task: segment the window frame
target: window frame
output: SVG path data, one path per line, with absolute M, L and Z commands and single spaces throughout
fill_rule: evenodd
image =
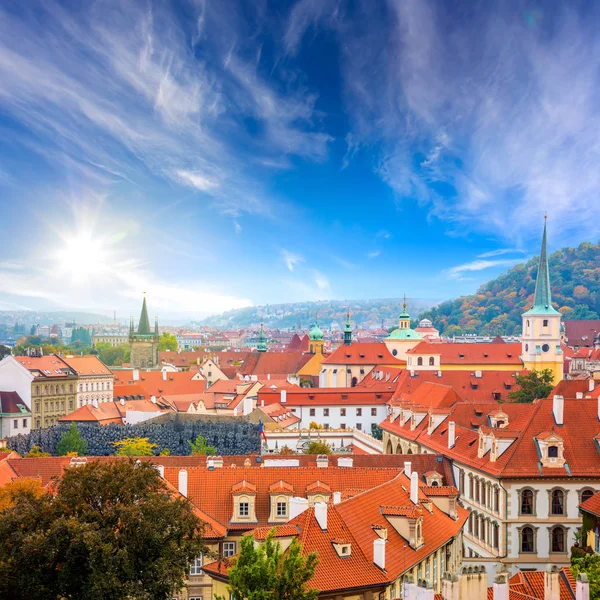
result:
M 203 554 L 200 554 L 200 556 L 195 558 L 193 563 L 190 564 L 189 575 L 194 576 L 203 575 L 203 569 L 202 571 L 203 563 Z M 198 565 L 198 561 L 201 563 Z
M 287 502 L 278 500 L 276 503 L 275 510 L 275 516 L 279 518 L 287 517 L 288 515 L 288 504 Z
M 249 507 L 250 503 L 245 501 L 243 502 L 239 502 L 238 507 L 238 513 L 240 518 L 245 517 L 243 518 L 248 517 L 250 516 L 249 511 Z
M 518 490 L 517 489 L 519 504 L 518 508 L 519 512 L 518 511 L 519 516 L 536 516 L 537 498 L 537 490 L 529 487 L 525 487 Z M 531 513 L 523 512 L 523 492 L 531 492 Z
M 519 538 L 519 554 L 526 554 L 528 555 L 537 553 L 537 532 L 538 528 L 535 527 L 530 524 L 524 524 L 523 526 L 518 528 Z M 532 536 L 532 546 L 531 550 L 523 550 L 524 533 L 527 529 L 531 530 Z
M 236 554 L 236 541 L 223 541 L 221 547 L 221 554 L 222 558 L 227 558 Z
M 559 524 L 549 528 L 549 552 L 552 554 L 565 554 L 567 551 L 567 531 L 565 527 Z M 554 550 L 554 535 L 556 531 L 560 531 L 562 538 L 562 550 Z

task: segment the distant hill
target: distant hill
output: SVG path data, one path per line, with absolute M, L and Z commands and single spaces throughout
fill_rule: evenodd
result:
M 249 307 L 230 311 L 204 319 L 198 324 L 221 328 L 246 328 L 259 325 L 262 321 L 267 328 L 294 329 L 305 330 L 314 324 L 316 314 L 320 326 L 326 329 L 332 328 L 339 329 L 345 322 L 347 309 L 350 308 L 352 325 L 356 327 L 374 329 L 384 326 L 388 328 L 396 324 L 402 308 L 403 299 L 393 299 L 336 301 L 305 302 Z M 431 308 L 435 303 L 427 300 L 407 298 L 407 309 L 411 315 L 415 316 L 424 310 Z
M 475 294 L 446 301 L 432 308 L 421 315 L 432 320 L 435 326 L 446 335 L 469 333 L 495 335 L 499 333 L 508 335 L 521 333 L 521 314 L 532 304 L 539 258 L 535 257 L 525 263 L 515 266 L 506 273 L 481 286 Z M 553 253 L 549 259 L 553 305 L 562 313 L 564 319 L 600 319 L 600 245 L 584 242 L 576 248 L 564 248 Z

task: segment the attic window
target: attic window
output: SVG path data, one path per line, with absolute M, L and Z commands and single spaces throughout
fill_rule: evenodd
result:
M 310 394 L 308 395 L 309 399 L 314 400 L 315 396 L 314 394 Z
M 482 411 L 478 410 L 477 411 L 476 409 L 475 414 L 478 417 L 482 417 L 483 415 Z
M 383 355 L 382 354 L 378 354 L 378 358 L 383 358 Z
M 505 389 L 510 390 L 512 388 L 512 384 L 508 383 L 504 383 Z
M 474 443 L 478 440 L 475 440 L 471 441 L 468 445 L 470 446 L 468 447 L 472 447 Z
M 382 394 L 378 393 L 377 392 L 376 397 L 377 399 L 381 399 L 382 398 Z
M 464 354 L 460 354 L 459 352 L 459 358 L 463 359 L 464 358 Z
M 341 398 L 344 400 L 348 399 L 348 398 L 347 394 L 343 394 L 342 393 Z
M 502 397 L 501 396 L 500 392 L 495 392 L 497 391 L 493 392 L 492 393 L 493 398 L 494 400 L 498 400 Z
M 365 358 L 365 355 L 363 354 L 359 354 L 360 358 Z
M 473 390 L 477 390 L 478 388 L 478 384 L 474 382 L 471 382 L 471 387 Z
M 507 353 L 507 357 L 510 358 L 512 358 L 512 354 L 511 353 Z
M 488 358 L 490 356 L 486 353 L 483 354 L 484 358 Z

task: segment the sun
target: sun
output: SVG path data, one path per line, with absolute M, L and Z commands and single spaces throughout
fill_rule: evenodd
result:
M 76 282 L 81 282 L 106 271 L 110 266 L 107 242 L 88 231 L 83 231 L 71 236 L 63 237 L 64 246 L 56 254 L 57 265 L 61 273 L 72 278 Z

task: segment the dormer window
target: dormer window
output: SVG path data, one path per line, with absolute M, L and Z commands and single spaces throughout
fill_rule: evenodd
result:
M 551 458 L 558 458 L 558 455 L 559 451 L 558 446 L 554 445 L 548 447 L 548 457 Z
M 242 517 L 248 517 L 249 515 L 249 503 L 247 502 L 240 502 L 239 505 L 239 516 Z
M 351 556 L 351 545 L 348 541 L 341 539 L 337 538 L 332 540 L 332 544 L 339 558 L 346 558 Z
M 277 517 L 286 517 L 287 515 L 287 502 L 283 501 L 279 501 L 276 505 L 276 513 Z

